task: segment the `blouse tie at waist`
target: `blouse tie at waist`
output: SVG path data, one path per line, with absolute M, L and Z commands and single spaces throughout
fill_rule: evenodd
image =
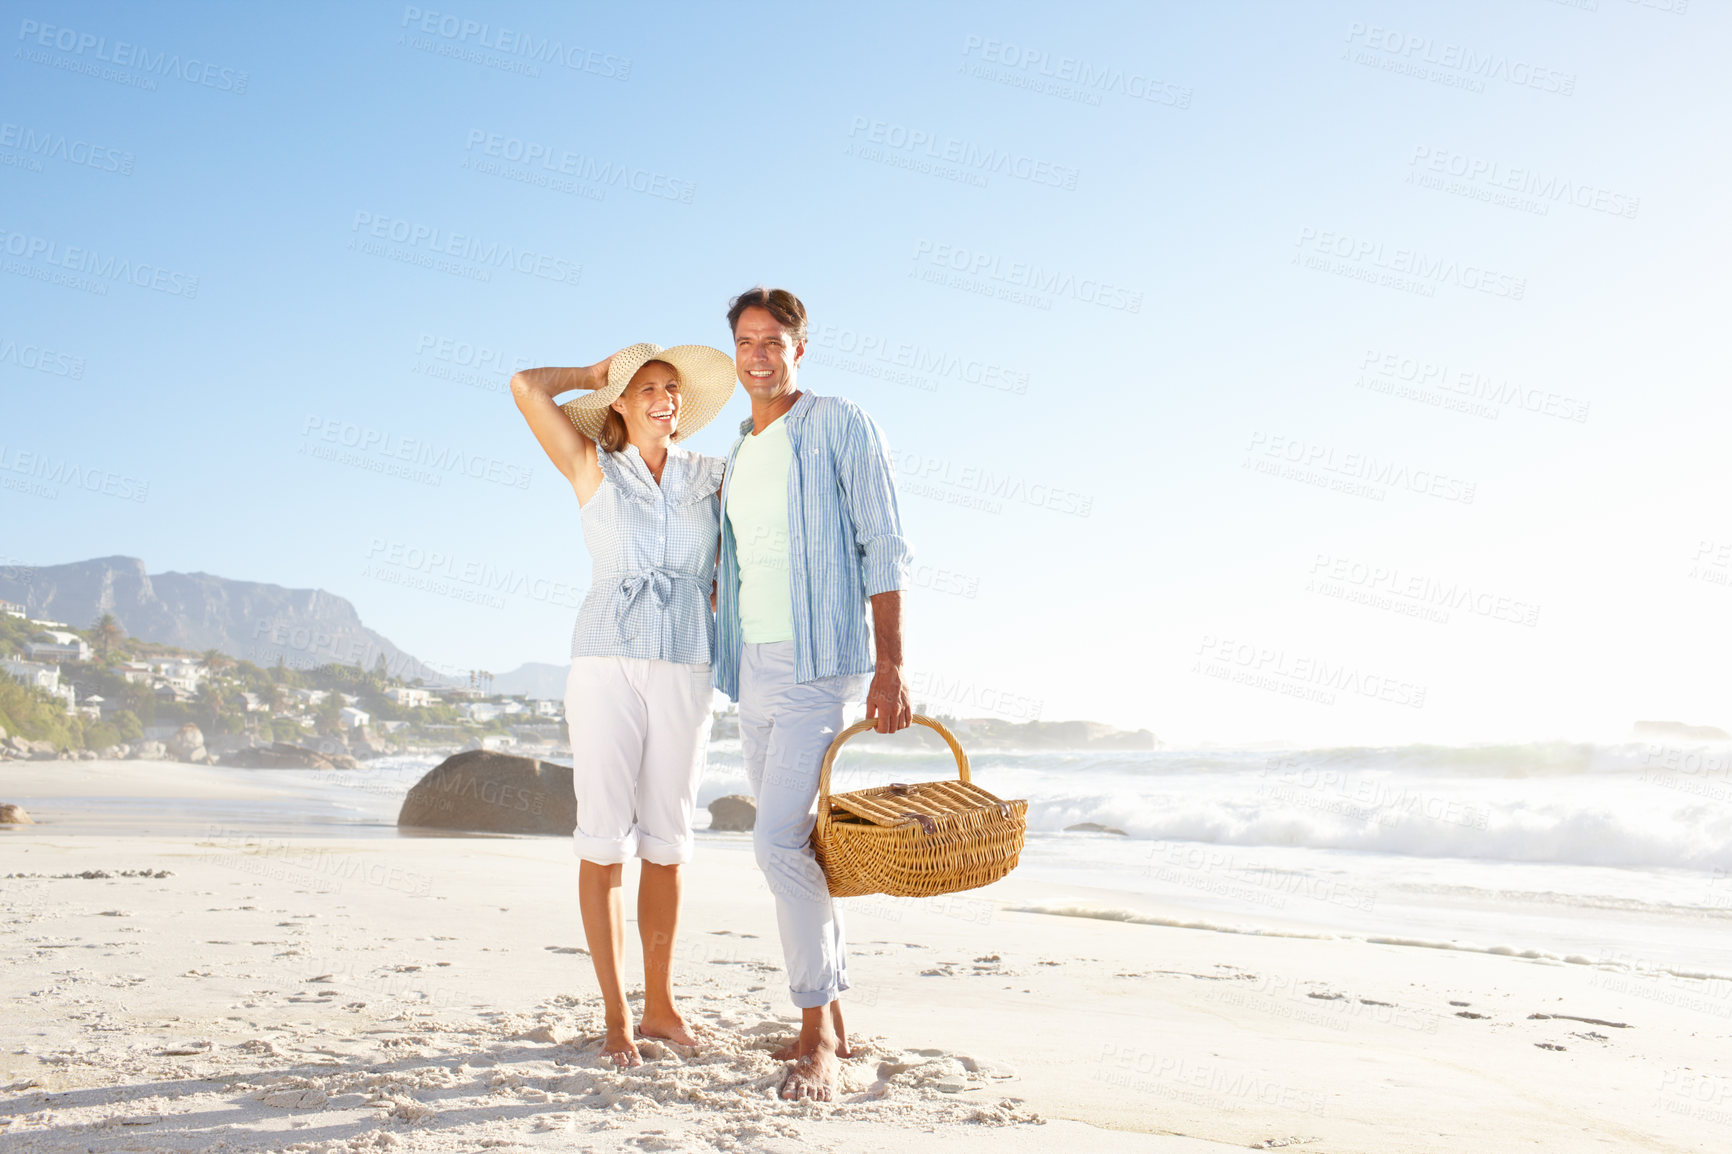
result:
M 620 579 L 616 596 L 616 619 L 618 636 L 623 641 L 635 640 L 637 633 L 626 633 L 628 619 L 632 610 L 647 588 L 650 591 L 660 610 L 666 611 L 672 598 L 672 582 L 676 580 L 699 582 L 698 577 L 657 566 L 652 566 Z

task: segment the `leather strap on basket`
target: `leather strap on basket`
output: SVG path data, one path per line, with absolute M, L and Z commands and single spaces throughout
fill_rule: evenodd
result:
M 828 825 L 830 812 L 829 798 L 832 766 L 843 744 L 854 736 L 875 727 L 876 719 L 864 718 L 839 733 L 828 748 L 821 766 L 819 783 L 817 821 Z M 911 721 L 932 729 L 940 735 L 949 747 L 957 764 L 960 780 L 965 783 L 970 782 L 970 769 L 967 755 L 951 732 L 941 723 L 927 716 L 914 714 Z M 918 787 L 903 786 L 907 793 L 915 793 Z
M 900 816 L 900 824 L 906 825 L 911 822 L 919 825 L 923 833 L 930 836 L 937 833 L 938 827 L 936 819 L 928 815 L 915 812 L 908 812 Z

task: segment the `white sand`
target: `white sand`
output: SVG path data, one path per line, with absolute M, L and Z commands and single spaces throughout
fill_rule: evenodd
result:
M 1720 1150 L 1732 1134 L 1732 1082 L 1724 1079 L 1732 1010 L 1727 984 L 1359 940 L 1241 935 L 1019 910 L 1128 906 L 1130 899 L 1019 880 L 944 900 L 852 899 L 850 1025 L 861 1053 L 847 1064 L 844 1100 L 830 1105 L 780 1103 L 773 1095 L 782 1069 L 766 1052 L 788 1037 L 790 1020 L 772 909 L 744 835 L 705 835 L 688 877 L 677 981 L 702 1046 L 686 1055 L 661 1047 L 641 1069 L 613 1073 L 595 1065 L 599 1012 L 574 901 L 576 863 L 563 839 L 124 836 L 55 833 L 56 810 L 32 799 L 126 795 L 131 788 L 243 799 L 274 788 L 269 773 L 138 763 L 0 764 L 0 800 L 24 803 L 44 824 L 0 831 L 0 989 L 7 1031 L 0 1059 L 0 1146 L 8 1150 L 806 1150 L 1205 1151 L 1272 1143 L 1325 1151 Z M 1184 919 L 1188 910 L 1143 908 L 1143 914 Z M 1593 1017 L 1622 1027 L 1529 1014 Z

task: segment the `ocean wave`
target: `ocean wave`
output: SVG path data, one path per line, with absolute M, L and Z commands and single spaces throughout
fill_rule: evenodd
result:
M 1055 832 L 1086 822 L 1122 831 L 1132 838 L 1255 847 L 1294 847 L 1437 858 L 1722 871 L 1732 896 L 1732 757 L 1716 747 L 1546 742 L 1515 745 L 1360 747 L 1269 753 L 1239 751 L 1010 753 L 995 750 L 971 758 L 974 781 L 1000 797 L 1028 799 L 1031 830 Z M 956 769 L 947 751 L 893 755 L 867 749 L 839 760 L 832 785 L 839 792 L 887 782 L 953 779 Z M 749 790 L 738 754 L 713 757 L 701 800 Z

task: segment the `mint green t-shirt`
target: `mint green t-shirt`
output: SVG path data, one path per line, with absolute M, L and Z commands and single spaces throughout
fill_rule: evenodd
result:
M 740 571 L 740 617 L 743 642 L 753 644 L 794 641 L 790 585 L 787 489 L 793 451 L 783 419 L 779 417 L 760 433 L 746 435 L 734 460 L 726 513 L 735 539 Z

